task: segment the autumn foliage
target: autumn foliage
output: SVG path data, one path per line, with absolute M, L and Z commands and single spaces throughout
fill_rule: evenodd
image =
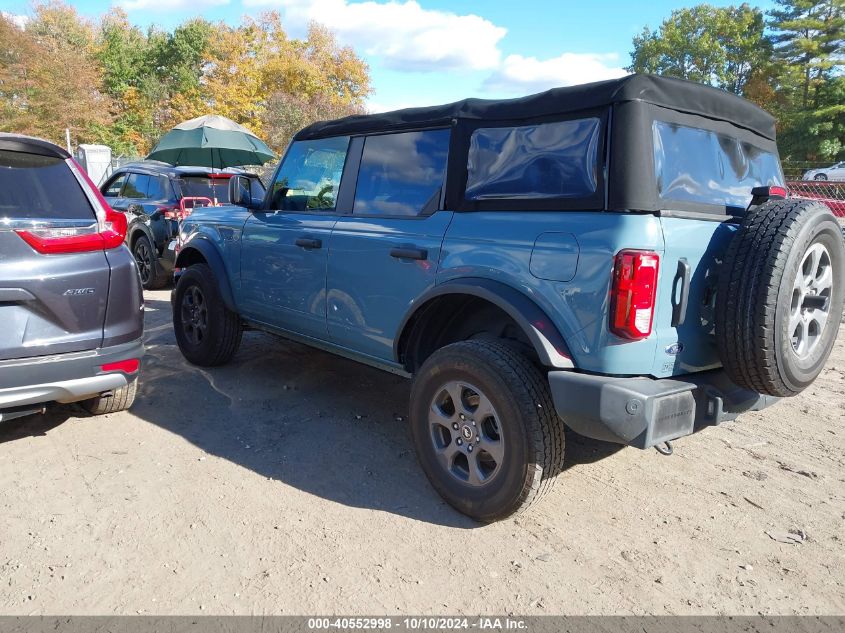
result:
M 144 155 L 165 131 L 182 120 L 209 113 L 222 114 L 248 127 L 281 152 L 295 130 L 315 120 L 362 112 L 365 100 L 371 91 L 368 66 L 350 48 L 340 46 L 330 31 L 312 24 L 304 40 L 287 37 L 278 12 L 262 13 L 257 19 L 245 18 L 238 27 L 192 18 L 168 32 L 152 26 L 146 33 L 131 24 L 123 10 L 113 9 L 94 24 L 83 19 L 72 7 L 57 1 L 35 4 L 32 17 L 22 28 L 0 13 L 0 130 L 31 134 L 61 143 L 68 128 L 75 143 L 104 143 L 112 146 L 117 154 Z

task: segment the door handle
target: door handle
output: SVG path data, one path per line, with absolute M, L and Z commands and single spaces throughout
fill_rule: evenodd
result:
M 410 247 L 398 247 L 390 249 L 390 256 L 399 259 L 427 260 L 428 251 L 425 249 Z
M 672 319 L 671 326 L 676 327 L 682 325 L 685 320 L 689 296 L 691 267 L 685 258 L 681 258 L 678 262 L 677 270 L 672 289 L 673 293 L 672 297 L 673 305 Z M 676 304 L 675 299 L 676 292 L 679 281 L 681 285 L 680 290 L 680 297 Z
M 309 250 L 314 249 L 320 249 L 322 246 L 322 242 L 320 239 L 312 238 L 297 238 L 295 241 L 295 245 L 302 248 Z

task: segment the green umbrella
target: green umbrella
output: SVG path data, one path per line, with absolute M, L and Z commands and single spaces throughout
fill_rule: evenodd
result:
M 247 165 L 259 165 L 276 158 L 271 149 L 246 128 L 225 117 L 217 115 L 204 115 L 184 122 L 176 126 L 162 137 L 157 145 L 146 158 L 152 160 L 158 160 L 176 165 L 204 166 L 214 168 L 222 168 Z

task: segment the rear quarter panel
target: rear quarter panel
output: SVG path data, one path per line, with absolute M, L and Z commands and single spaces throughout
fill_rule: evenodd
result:
M 577 369 L 604 374 L 667 377 L 720 367 L 715 344 L 713 318 L 716 276 L 723 254 L 736 228 L 730 223 L 682 218 L 662 218 L 652 214 L 596 212 L 479 212 L 456 214 L 445 237 L 437 280 L 438 284 L 463 277 L 485 277 L 511 285 L 533 300 L 554 322 L 567 344 Z M 656 251 L 661 256 L 653 331 L 647 339 L 633 342 L 613 335 L 608 328 L 609 296 L 614 255 L 625 248 Z M 673 304 L 679 299 L 678 262 L 684 257 L 691 269 L 689 300 L 684 324 L 673 327 Z M 538 266 L 537 254 L 542 253 L 542 263 Z M 555 253 L 555 244 L 560 244 L 560 251 Z
M 437 279 L 439 283 L 463 277 L 489 278 L 512 286 L 533 300 L 555 324 L 566 341 L 577 368 L 593 372 L 620 374 L 649 374 L 653 368 L 657 338 L 653 336 L 641 341 L 625 341 L 611 334 L 607 326 L 610 281 L 614 254 L 624 247 L 656 251 L 662 255 L 664 250 L 663 232 L 658 217 L 646 214 L 595 212 L 547 212 L 476 212 L 455 214 L 444 241 Z M 570 234 L 562 243 L 577 243 L 577 257 L 568 246 L 560 256 L 561 281 L 541 278 L 531 273 L 531 258 L 538 238 L 550 233 Z M 545 253 L 542 269 L 544 278 L 554 266 L 553 255 Z

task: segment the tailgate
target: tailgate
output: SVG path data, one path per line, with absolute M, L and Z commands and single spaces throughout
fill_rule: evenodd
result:
M 109 284 L 109 266 L 103 251 L 57 255 L 43 255 L 36 252 L 10 229 L 0 224 L 0 283 L 0 360 L 86 350 L 99 347 L 102 340 Z
M 96 349 L 102 341 L 110 274 L 108 261 L 102 249 L 82 248 L 79 242 L 98 235 L 98 220 L 91 202 L 61 151 L 32 140 L 11 140 L 0 138 L 0 360 Z
M 715 306 L 716 273 L 736 228 L 734 224 L 707 220 L 662 217 L 661 224 L 664 235 L 665 251 L 661 259 L 656 313 L 654 319 L 654 331 L 657 341 L 652 375 L 662 377 L 712 369 L 721 366 L 716 345 L 714 324 Z M 683 280 L 687 266 L 689 271 L 689 289 L 686 309 L 681 324 L 676 323 L 680 318 Z

